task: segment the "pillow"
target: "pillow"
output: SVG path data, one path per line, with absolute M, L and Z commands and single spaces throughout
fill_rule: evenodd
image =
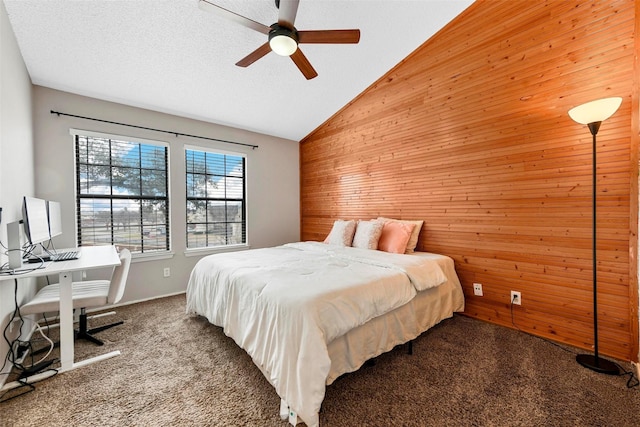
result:
M 375 220 L 365 221 L 358 221 L 352 244 L 353 247 L 367 249 L 377 249 L 379 239 L 381 235 L 384 224 L 384 222 Z
M 417 245 L 418 240 L 421 229 L 424 222 L 423 220 L 399 220 L 388 218 L 382 217 L 378 217 L 378 220 L 387 222 L 389 221 L 393 221 L 410 224 L 415 224 L 410 238 L 407 244 L 407 249 L 406 247 L 405 253 L 410 254 L 414 252 Z
M 332 245 L 345 246 L 351 246 L 354 235 L 356 228 L 357 222 L 354 220 L 350 220 L 346 221 L 342 220 L 336 220 L 334 223 L 331 231 L 327 237 L 324 242 Z
M 394 253 L 404 254 L 406 250 L 408 241 L 411 237 L 413 229 L 415 228 L 415 224 L 396 221 L 386 221 L 384 224 L 380 238 L 378 242 L 378 250 Z

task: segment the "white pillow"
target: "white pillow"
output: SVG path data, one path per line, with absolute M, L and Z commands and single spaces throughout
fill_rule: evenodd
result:
M 353 239 L 352 246 L 357 248 L 370 249 L 377 249 L 379 239 L 382 233 L 384 222 L 375 220 L 365 221 L 360 220 L 357 224 L 355 235 Z
M 419 234 L 423 225 L 424 221 L 420 220 L 400 220 L 382 217 L 378 217 L 378 220 L 385 222 L 390 221 L 394 221 L 409 224 L 414 224 L 413 230 L 406 247 L 405 253 L 410 254 L 414 252 L 418 242 Z
M 324 242 L 332 245 L 345 246 L 351 246 L 354 235 L 356 228 L 357 222 L 354 220 L 336 220 L 334 223 L 331 231 L 327 237 Z

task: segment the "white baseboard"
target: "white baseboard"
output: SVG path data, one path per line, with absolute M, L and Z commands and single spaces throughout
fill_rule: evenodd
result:
M 160 295 L 142 299 L 130 301 L 125 302 L 107 306 L 100 308 L 91 310 L 87 310 L 87 312 L 104 310 L 110 308 L 115 308 L 129 305 L 149 301 L 174 296 L 182 294 L 186 294 L 186 290 L 184 291 L 180 291 L 168 294 Z

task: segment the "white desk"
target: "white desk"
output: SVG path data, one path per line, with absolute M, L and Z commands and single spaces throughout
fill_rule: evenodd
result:
M 120 351 L 115 351 L 78 362 L 74 361 L 74 341 L 72 287 L 72 272 L 83 271 L 120 265 L 120 259 L 114 246 L 88 246 L 79 248 L 81 255 L 78 259 L 58 262 L 52 262 L 46 267 L 20 274 L 11 275 L 7 274 L 0 275 L 0 281 L 38 277 L 58 274 L 60 286 L 60 355 L 61 365 L 60 372 L 64 372 L 119 355 Z M 33 264 L 34 268 L 39 264 Z

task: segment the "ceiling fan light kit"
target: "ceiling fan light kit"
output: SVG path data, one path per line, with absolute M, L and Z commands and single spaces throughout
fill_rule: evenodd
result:
M 273 24 L 269 33 L 269 44 L 273 52 L 281 56 L 290 56 L 298 49 L 298 38 L 297 31 L 282 27 L 277 24 Z
M 358 44 L 360 37 L 360 31 L 356 29 L 330 30 L 313 30 L 299 31 L 295 28 L 294 23 L 298 8 L 299 0 L 275 0 L 276 6 L 279 10 L 277 23 L 267 26 L 235 13 L 212 3 L 212 0 L 199 0 L 199 9 L 216 14 L 221 17 L 267 35 L 269 40 L 236 63 L 237 66 L 246 67 L 250 65 L 267 54 L 271 51 L 282 56 L 289 56 L 307 80 L 317 77 L 317 73 L 306 57 L 299 48 L 299 43 L 330 44 Z

